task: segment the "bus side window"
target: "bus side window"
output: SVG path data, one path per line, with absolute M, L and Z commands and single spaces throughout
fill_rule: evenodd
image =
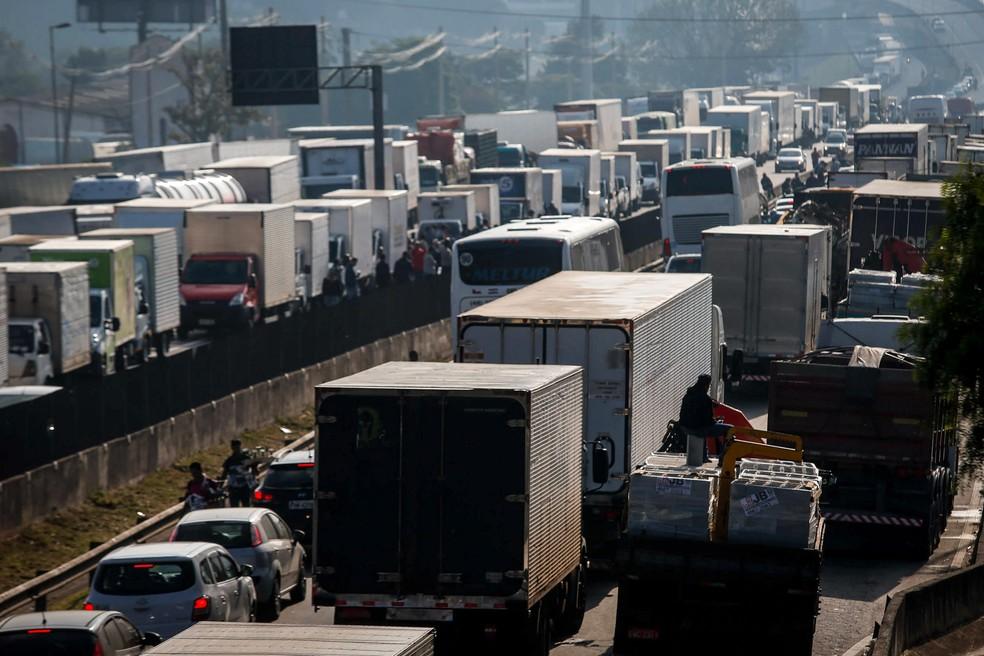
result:
M 608 271 L 606 259 L 605 249 L 601 241 L 599 235 L 584 242 L 588 245 L 590 262 L 588 269 L 592 271 Z
M 621 257 L 619 240 L 617 238 L 618 232 L 616 228 L 603 233 L 600 237 L 603 242 L 606 254 L 607 266 L 607 271 L 619 271 L 621 267 L 620 265 Z
M 586 270 L 585 246 L 585 242 L 581 241 L 571 245 L 571 270 L 580 271 Z

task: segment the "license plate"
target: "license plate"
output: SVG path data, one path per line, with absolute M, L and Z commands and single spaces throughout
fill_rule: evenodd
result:
M 386 614 L 387 620 L 422 622 L 448 622 L 452 621 L 453 613 L 451 609 L 426 609 L 404 608 L 388 608 Z
M 289 501 L 288 508 L 291 510 L 304 510 L 313 509 L 313 500 L 293 500 Z
M 658 631 L 654 629 L 634 628 L 628 630 L 628 638 L 642 640 L 657 640 L 659 636 Z
M 199 324 L 203 326 L 210 326 L 215 325 L 216 321 L 213 319 L 204 318 L 199 320 Z

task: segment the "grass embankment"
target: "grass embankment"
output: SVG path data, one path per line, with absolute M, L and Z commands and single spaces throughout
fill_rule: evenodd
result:
M 25 527 L 19 532 L 0 541 L 0 591 L 7 590 L 35 577 L 38 573 L 50 570 L 78 556 L 136 524 L 138 511 L 150 517 L 174 505 L 180 497 L 189 478 L 188 465 L 195 461 L 202 462 L 207 474 L 216 477 L 221 473 L 221 464 L 229 453 L 228 442 L 183 458 L 171 466 L 156 471 L 135 484 L 119 488 L 99 491 L 91 496 L 80 506 L 63 509 Z M 286 436 L 288 442 L 296 439 L 313 428 L 313 415 L 310 410 L 300 416 L 285 420 L 278 419 L 272 424 L 256 431 L 247 431 L 240 436 L 246 448 L 280 449 L 286 443 L 280 425 L 291 429 L 293 434 Z

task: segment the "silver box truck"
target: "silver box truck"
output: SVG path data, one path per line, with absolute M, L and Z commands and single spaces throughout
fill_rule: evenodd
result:
M 299 141 L 301 157 L 301 198 L 318 198 L 328 192 L 338 189 L 392 189 L 394 184 L 393 167 L 393 141 L 388 139 L 384 140 L 384 180 L 382 185 L 377 185 L 374 164 L 374 141 L 370 139 L 340 139 L 326 138 Z
M 825 226 L 739 225 L 713 228 L 702 232 L 702 271 L 713 276 L 714 303 L 722 308 L 726 325 L 726 337 L 732 356 L 732 376 L 736 379 L 744 373 L 751 375 L 765 375 L 772 360 L 795 357 L 815 349 L 823 317 L 823 297 L 829 294 L 831 230 Z
M 930 173 L 931 162 L 929 154 L 929 125 L 920 123 L 908 124 L 875 124 L 867 125 L 855 131 L 854 138 L 854 159 L 857 170 L 863 171 L 871 169 L 864 165 L 865 160 L 890 158 L 908 160 L 907 173 L 924 174 Z
M 621 99 L 595 99 L 593 100 L 576 100 L 558 103 L 554 104 L 554 111 L 558 122 L 565 121 L 596 121 L 597 129 L 597 142 L 592 144 L 594 148 L 601 150 L 616 150 L 618 142 L 622 140 L 622 114 Z
M 10 262 L 0 266 L 0 271 L 6 270 L 6 284 L 9 333 L 13 338 L 10 344 L 8 385 L 47 385 L 50 379 L 84 367 L 90 363 L 89 286 L 87 265 L 81 262 Z
M 642 184 L 641 201 L 658 204 L 660 200 L 660 180 L 663 169 L 669 166 L 669 142 L 664 139 L 642 139 L 638 140 L 628 140 L 620 142 L 618 151 L 635 153 L 642 177 Z
M 475 195 L 476 212 L 480 217 L 480 221 L 484 221 L 486 227 L 494 227 L 500 225 L 500 204 L 499 185 L 494 183 L 484 184 L 460 184 L 446 185 L 441 189 L 449 191 L 472 191 Z
M 643 139 L 649 139 L 666 140 L 669 145 L 669 160 L 670 164 L 686 160 L 691 158 L 692 145 L 691 144 L 691 133 L 685 128 L 673 128 L 675 129 L 657 130 L 651 130 L 640 136 Z
M 771 106 L 770 116 L 771 116 L 773 136 L 777 141 L 777 148 L 793 143 L 796 138 L 795 93 L 791 91 L 758 91 L 753 93 L 746 93 L 743 100 L 747 104 L 756 104 L 752 101 L 768 100 Z
M 109 163 L 115 171 L 128 174 L 153 174 L 167 171 L 187 174 L 195 170 L 208 167 L 215 159 L 215 144 L 208 142 L 196 142 L 198 143 L 177 144 L 137 149 L 96 157 L 96 161 Z
M 314 524 L 313 605 L 335 607 L 334 624 L 424 624 L 461 641 L 466 653 L 489 641 L 499 648 L 494 653 L 522 653 L 531 642 L 549 650 L 554 634 L 571 635 L 579 628 L 584 611 L 584 559 L 581 531 L 581 476 L 583 425 L 583 379 L 580 367 L 392 362 L 315 387 L 317 420 Z
M 408 208 L 409 194 L 404 190 L 335 190 L 323 196 L 328 199 L 369 199 L 372 205 L 372 250 L 373 258 L 381 247 L 391 268 L 407 249 Z M 365 261 L 365 266 L 369 266 L 369 261 Z
M 590 149 L 573 149 L 555 148 L 541 152 L 538 162 L 542 168 L 560 169 L 562 173 L 562 195 L 560 209 L 562 214 L 586 216 L 600 216 L 602 203 L 601 194 L 601 151 Z
M 372 241 L 372 201 L 368 199 L 341 198 L 303 199 L 293 203 L 296 212 L 327 212 L 329 216 L 329 256 L 331 261 L 340 261 L 344 255 L 349 254 L 358 259 L 358 268 L 363 280 L 369 280 L 373 273 L 372 264 L 373 260 Z
M 294 217 L 296 265 L 295 263 L 295 273 L 298 289 L 308 304 L 312 298 L 322 295 L 323 282 L 327 276 L 331 263 L 329 256 L 329 219 L 327 213 L 296 212 Z
M 500 223 L 507 223 L 514 220 L 528 218 L 531 211 L 535 217 L 543 213 L 544 205 L 542 169 L 534 167 L 498 167 L 498 168 L 473 169 L 470 176 L 472 184 L 494 184 L 499 187 Z
M 288 203 L 300 198 L 300 186 L 298 156 L 262 156 L 242 157 L 225 160 L 211 164 L 209 168 L 219 172 L 229 174 L 241 184 L 246 193 L 248 202 L 257 203 Z
M 585 532 L 589 547 L 598 554 L 617 539 L 626 519 L 627 475 L 659 446 L 669 421 L 677 419 L 683 393 L 702 374 L 710 374 L 719 349 L 712 338 L 715 320 L 711 302 L 711 277 L 705 274 L 650 274 L 564 271 L 457 316 L 457 360 L 464 362 L 516 364 L 572 364 L 584 367 L 586 421 L 583 490 L 585 494 Z
M 76 210 L 74 206 L 42 206 L 36 207 L 22 206 L 2 209 L 0 215 L 6 215 L 5 223 L 9 221 L 9 235 L 20 234 L 66 236 L 75 235 L 77 231 L 76 226 Z
M 177 244 L 179 267 L 184 263 L 184 229 L 186 222 L 186 212 L 212 204 L 212 200 L 197 200 L 154 198 L 141 198 L 117 204 L 114 211 L 113 228 L 173 228 L 177 235 Z
M 542 180 L 544 211 L 545 214 L 550 214 L 559 213 L 561 204 L 562 190 L 562 171 L 558 169 L 541 169 L 542 175 Z M 548 211 L 549 208 L 556 211 Z
M 731 129 L 731 153 L 724 156 L 748 156 L 760 162 L 767 152 L 767 148 L 763 148 L 764 136 L 762 132 L 762 109 L 754 105 L 727 105 L 710 109 L 703 124 Z
M 499 141 L 521 144 L 528 150 L 537 153 L 557 145 L 557 118 L 554 112 L 546 110 L 534 110 L 530 109 L 490 113 L 468 114 L 465 119 L 465 126 L 469 130 L 496 129 Z
M 418 150 L 418 142 L 414 140 L 399 140 L 393 142 L 393 172 L 395 178 L 393 188 L 397 190 L 402 189 L 408 193 L 408 211 L 415 214 L 417 207 L 417 198 L 420 192 Z

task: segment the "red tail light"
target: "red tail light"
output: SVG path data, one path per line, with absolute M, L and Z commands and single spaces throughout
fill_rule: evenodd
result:
M 210 616 L 210 599 L 206 594 L 195 599 L 193 603 L 192 620 L 195 621 L 206 619 Z
M 306 462 L 304 463 L 300 463 L 296 466 L 299 468 L 313 468 L 316 464 L 312 462 Z
M 104 656 L 104 652 L 98 639 L 96 639 L 93 647 L 92 656 Z
M 254 491 L 254 500 L 262 502 L 271 502 L 273 499 L 273 494 L 258 489 Z
M 664 259 L 669 258 L 672 254 L 670 241 L 667 237 L 663 241 L 663 255 Z
M 257 526 L 253 525 L 252 527 L 252 537 L 251 546 L 254 547 L 260 546 L 262 543 L 262 538 L 259 531 Z
M 29 634 L 46 634 L 51 633 L 52 629 L 31 629 L 26 632 Z
M 94 605 L 91 601 L 86 601 L 83 606 L 83 610 L 88 611 L 94 611 L 95 609 Z

